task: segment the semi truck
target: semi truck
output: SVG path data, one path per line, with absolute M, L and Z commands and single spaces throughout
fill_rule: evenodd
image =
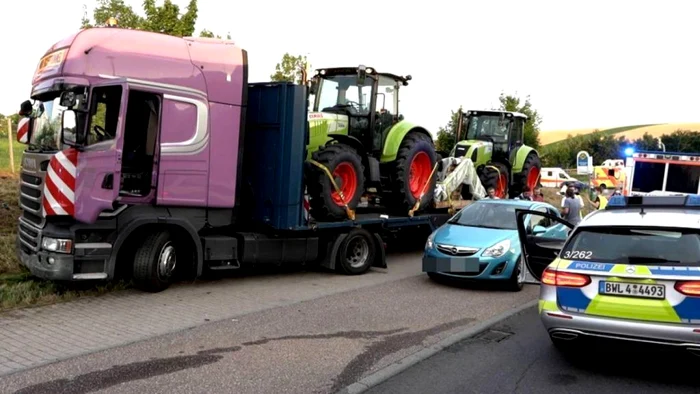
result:
M 317 220 L 309 213 L 308 180 L 304 174 L 309 162 L 308 86 L 288 83 L 248 83 L 248 53 L 231 41 L 205 38 L 182 38 L 149 32 L 116 28 L 93 28 L 83 30 L 54 44 L 42 57 L 33 77 L 30 99 L 21 104 L 22 132 L 18 140 L 27 144 L 22 159 L 17 247 L 21 262 L 37 277 L 61 281 L 132 279 L 138 288 L 153 292 L 161 291 L 180 278 L 196 278 L 207 270 L 232 270 L 247 264 L 315 263 L 351 275 L 364 273 L 373 266 L 386 268 L 385 240 L 403 228 L 421 230 L 426 236 L 450 217 L 446 209 L 391 215 L 381 211 L 355 212 L 340 220 Z
M 700 194 L 700 153 L 689 153 L 654 151 L 638 151 L 629 153 L 625 163 L 626 178 L 625 191 L 628 195 L 646 195 L 683 194 Z

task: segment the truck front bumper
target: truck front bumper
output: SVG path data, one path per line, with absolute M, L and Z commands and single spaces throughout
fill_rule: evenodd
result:
M 24 250 L 20 244 L 19 237 L 16 242 L 19 260 L 34 276 L 43 279 L 57 281 L 73 281 L 96 280 L 108 279 L 108 274 L 105 270 L 111 249 L 101 248 L 99 249 L 106 249 L 107 255 L 90 255 L 88 259 L 77 258 L 72 254 L 67 254 L 51 252 L 41 250 L 29 253 Z M 75 249 L 77 253 L 83 254 L 84 249 Z

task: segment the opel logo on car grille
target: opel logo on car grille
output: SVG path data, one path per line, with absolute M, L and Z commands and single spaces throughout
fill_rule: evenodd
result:
M 452 248 L 452 253 L 456 254 L 457 252 L 457 248 L 455 247 Z
M 627 266 L 626 268 L 626 272 L 630 274 L 632 274 L 636 272 L 636 268 L 633 266 Z

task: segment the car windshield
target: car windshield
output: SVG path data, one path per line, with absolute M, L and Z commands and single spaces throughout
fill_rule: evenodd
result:
M 512 118 L 503 118 L 499 115 L 478 115 L 474 116 L 469 116 L 466 128 L 466 139 L 469 140 L 479 139 L 481 137 L 491 137 L 496 142 L 502 142 L 507 141 L 509 129 L 512 122 Z
M 517 228 L 515 211 L 516 206 L 504 203 L 482 202 L 484 203 L 476 202 L 464 208 L 447 223 L 465 226 L 485 228 L 516 230 Z
M 575 256 L 579 259 L 602 261 L 629 264 L 678 264 L 700 266 L 700 229 L 684 229 L 641 227 L 594 227 L 588 228 L 584 227 L 575 233 L 561 252 L 561 257 Z

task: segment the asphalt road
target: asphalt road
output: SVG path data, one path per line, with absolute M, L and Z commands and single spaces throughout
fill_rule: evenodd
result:
M 618 394 L 665 393 L 700 393 L 700 379 L 695 371 L 700 363 L 700 358 L 682 353 L 671 353 L 636 346 L 632 349 L 598 343 L 585 347 L 589 353 L 578 352 L 571 357 L 564 357 L 552 346 L 538 317 L 534 307 L 493 326 L 490 330 L 456 344 L 369 390 L 367 394 L 458 393 L 562 393 L 613 393 Z
M 294 272 L 281 276 L 225 280 L 234 291 L 224 291 L 220 281 L 195 287 L 201 298 L 225 305 L 244 304 L 248 312 L 126 345 L 96 352 L 3 376 L 0 393 L 86 393 L 90 392 L 131 393 L 332 393 L 384 367 L 466 328 L 534 299 L 538 291 L 537 286 L 527 286 L 522 292 L 514 293 L 487 287 L 464 286 L 435 283 L 421 273 L 420 253 L 389 255 L 389 270 L 375 270 L 371 274 L 353 277 L 325 276 L 317 273 Z M 132 294 L 126 300 L 135 308 L 155 296 Z M 199 299 L 191 292 L 185 297 L 176 291 L 171 293 L 193 304 Z M 102 311 L 109 298 L 98 302 Z M 283 297 L 284 303 L 271 303 L 278 297 Z M 308 293 L 313 288 L 322 288 L 322 292 Z M 167 290 L 157 297 L 169 297 Z

